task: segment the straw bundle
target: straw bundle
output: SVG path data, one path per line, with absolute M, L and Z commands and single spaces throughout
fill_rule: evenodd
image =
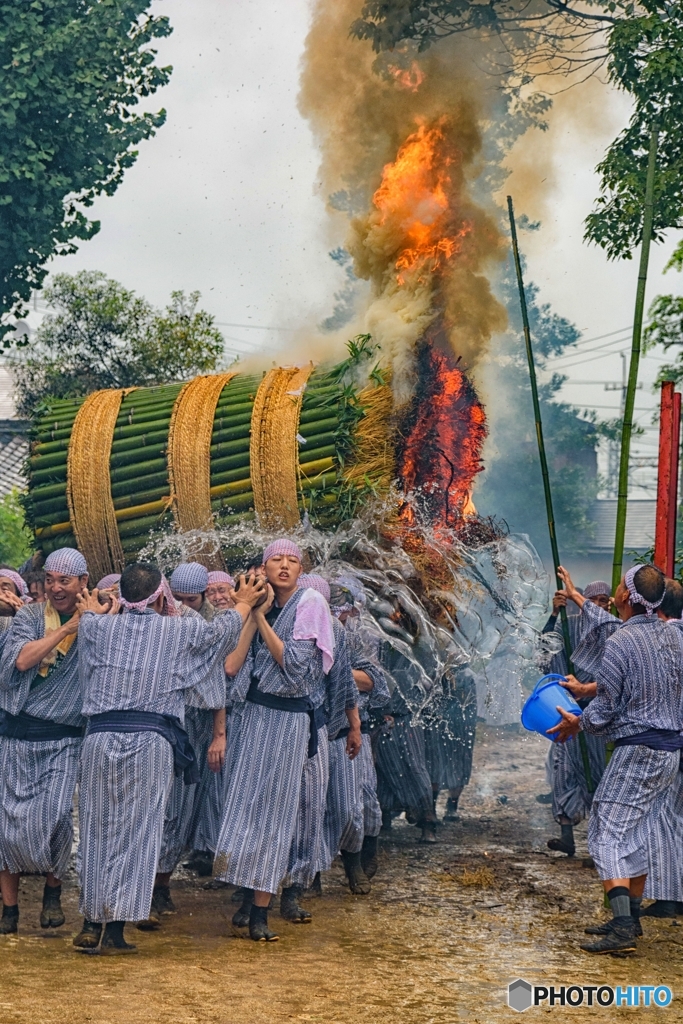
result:
M 320 527 L 334 527 L 350 492 L 356 500 L 390 483 L 393 473 L 390 388 L 377 384 L 357 392 L 343 377 L 349 361 L 341 367 L 324 370 L 310 367 L 273 370 L 264 375 L 223 374 L 158 387 L 99 392 L 85 399 L 57 400 L 33 423 L 27 515 L 43 553 L 68 545 L 80 547 L 97 573 L 119 571 L 123 562 L 133 560 L 149 539 L 150 531 L 161 528 L 204 529 L 227 517 L 254 518 L 269 529 L 292 528 L 304 509 Z

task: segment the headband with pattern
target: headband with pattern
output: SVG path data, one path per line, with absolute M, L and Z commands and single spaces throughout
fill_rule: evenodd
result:
M 635 576 L 637 572 L 643 566 L 634 566 L 625 573 L 624 581 L 629 593 L 630 600 L 632 605 L 637 604 L 645 607 L 647 616 L 651 616 L 656 609 L 662 604 L 665 594 L 665 589 L 660 599 L 655 602 L 651 602 L 647 600 L 639 593 L 635 584 Z

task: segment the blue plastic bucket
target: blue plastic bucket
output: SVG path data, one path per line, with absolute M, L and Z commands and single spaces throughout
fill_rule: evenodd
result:
M 521 713 L 521 721 L 524 728 L 530 731 L 535 731 L 549 739 L 556 741 L 557 736 L 547 736 L 547 731 L 560 723 L 562 717 L 557 710 L 558 705 L 571 714 L 580 715 L 583 711 L 570 692 L 559 683 L 566 677 L 556 674 L 548 674 L 541 678 L 536 685 L 531 695 L 527 698 Z

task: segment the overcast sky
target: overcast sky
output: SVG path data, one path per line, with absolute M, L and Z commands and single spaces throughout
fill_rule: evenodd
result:
M 251 348 L 287 338 L 285 329 L 316 323 L 329 313 L 342 276 L 327 255 L 333 241 L 316 181 L 319 154 L 296 104 L 300 60 L 310 15 L 306 0 L 264 3 L 254 0 L 157 0 L 152 8 L 169 16 L 175 32 L 159 44 L 160 60 L 175 67 L 169 86 L 156 95 L 151 106 L 167 108 L 168 120 L 155 139 L 141 144 L 139 157 L 114 197 L 99 199 L 91 214 L 102 221 L 101 232 L 75 255 L 57 260 L 53 267 L 60 272 L 98 268 L 162 306 L 173 289 L 201 290 L 203 306 L 216 316 L 230 348 Z M 582 223 L 598 190 L 594 166 L 629 113 L 624 100 L 600 88 L 588 88 L 577 99 L 561 100 L 545 145 L 552 162 L 551 184 L 545 181 L 541 231 L 523 236 L 531 277 L 541 288 L 541 299 L 574 321 L 589 339 L 630 325 L 638 262 L 608 263 L 600 250 L 582 244 Z M 617 335 L 604 360 L 572 364 L 566 371 L 578 380 L 618 380 L 621 374 L 617 350 L 626 344 Z M 606 406 L 601 416 L 618 407 L 619 396 L 597 384 L 565 388 L 567 398 L 582 405 Z M 649 293 L 681 290 L 680 276 L 672 272 L 662 281 L 661 270 L 672 248 L 673 242 L 653 253 Z M 654 399 L 644 390 L 638 401 L 649 410 Z

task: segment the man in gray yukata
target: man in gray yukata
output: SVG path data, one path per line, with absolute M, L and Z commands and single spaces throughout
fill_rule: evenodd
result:
M 580 947 L 590 953 L 634 952 L 639 931 L 640 907 L 652 855 L 648 837 L 655 833 L 665 846 L 675 845 L 674 829 L 667 819 L 669 792 L 679 770 L 683 735 L 683 634 L 653 614 L 665 598 L 665 577 L 654 565 L 630 568 L 613 597 L 623 625 L 607 640 L 596 681 L 596 697 L 579 717 L 558 708 L 563 720 L 549 732 L 563 742 L 582 731 L 614 740 L 615 749 L 594 796 L 588 832 L 588 844 L 614 916 L 606 925 L 592 926 L 585 931 L 601 936 L 596 942 L 585 943 Z
M 73 944 L 87 952 L 95 952 L 101 939 L 101 953 L 127 953 L 136 950 L 124 940 L 124 923 L 149 919 L 155 875 L 161 846 L 165 809 L 175 773 L 182 772 L 189 784 L 197 781 L 196 760 L 183 727 L 186 691 L 193 688 L 211 704 L 214 692 L 224 693 L 224 659 L 236 646 L 252 607 L 264 597 L 265 587 L 257 581 L 243 585 L 234 610 L 221 613 L 209 624 L 198 616 L 163 616 L 164 582 L 156 566 L 133 562 L 122 573 L 120 591 L 124 614 L 111 617 L 103 616 L 96 592 L 81 599 L 79 670 L 83 689 L 83 713 L 88 720 L 82 752 L 80 789 L 81 905 L 85 925 Z
M 87 585 L 88 573 L 85 558 L 77 549 L 63 548 L 49 555 L 45 564 L 46 602 L 28 605 L 18 610 L 8 631 L 3 634 L 3 648 L 0 663 L 0 707 L 5 712 L 0 725 L 0 867 L 0 886 L 3 902 L 0 934 L 16 933 L 19 919 L 18 894 L 19 879 L 22 872 L 46 875 L 40 923 L 43 928 L 58 928 L 66 921 L 61 906 L 61 881 L 67 866 L 73 842 L 72 805 L 78 773 L 78 761 L 83 729 L 82 698 L 78 672 L 77 640 L 79 625 L 77 598 Z

